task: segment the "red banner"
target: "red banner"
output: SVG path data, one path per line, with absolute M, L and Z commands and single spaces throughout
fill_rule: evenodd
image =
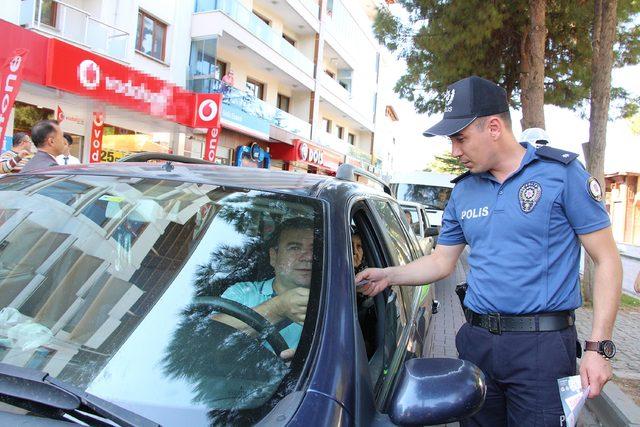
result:
M 89 160 L 90 163 L 96 163 L 100 162 L 101 157 L 101 151 L 104 121 L 105 115 L 101 112 L 94 112 L 93 117 L 91 135 L 90 157 Z
M 209 129 L 207 132 L 205 140 L 205 146 L 203 159 L 211 162 L 215 161 L 219 139 L 220 126 Z
M 17 49 L 7 60 L 0 71 L 1 75 L 0 80 L 0 146 L 3 146 L 4 137 L 6 130 L 6 126 L 10 115 L 22 81 L 25 60 L 28 54 L 28 50 L 24 49 Z

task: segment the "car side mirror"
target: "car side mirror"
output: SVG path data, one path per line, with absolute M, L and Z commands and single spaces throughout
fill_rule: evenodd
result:
M 426 228 L 425 233 L 425 237 L 433 236 L 437 236 L 439 233 L 439 228 L 435 226 L 431 226 L 431 227 Z
M 453 422 L 469 417 L 478 411 L 483 405 L 486 394 L 486 384 L 484 375 L 480 369 L 470 362 L 457 359 L 443 358 L 416 358 L 405 362 L 390 402 L 389 413 L 392 422 L 397 425 L 433 425 Z

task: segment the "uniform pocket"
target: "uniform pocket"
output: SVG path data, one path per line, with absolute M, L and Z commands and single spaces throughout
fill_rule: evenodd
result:
M 567 376 L 571 376 L 576 374 L 576 368 L 577 364 L 576 357 L 576 347 L 577 333 L 574 326 L 562 330 L 553 332 L 556 338 L 556 341 L 559 348 L 558 355 L 562 357 L 563 366 L 564 368 L 562 373 Z

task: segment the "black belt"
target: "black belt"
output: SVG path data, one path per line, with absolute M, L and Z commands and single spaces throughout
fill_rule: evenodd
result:
M 529 332 L 552 331 L 561 330 L 574 325 L 575 321 L 575 316 L 573 311 L 568 311 L 530 315 L 502 315 L 498 313 L 486 314 L 479 314 L 474 312 L 469 309 L 465 309 L 465 316 L 468 322 L 474 326 L 478 326 L 483 328 L 494 334 L 500 334 L 503 332 Z

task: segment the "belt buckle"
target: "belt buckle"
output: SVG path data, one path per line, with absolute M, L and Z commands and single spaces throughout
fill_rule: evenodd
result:
M 492 334 L 496 334 L 500 335 L 502 333 L 501 324 L 501 317 L 499 313 L 489 313 L 488 316 L 489 321 L 489 325 L 488 329 Z

